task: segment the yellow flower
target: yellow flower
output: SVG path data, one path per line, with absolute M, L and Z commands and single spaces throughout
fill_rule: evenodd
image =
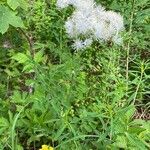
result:
M 39 150 L 48 150 L 48 146 L 46 145 L 42 145 L 42 149 Z
M 50 147 L 47 145 L 42 145 L 42 149 L 38 149 L 41 150 L 54 150 L 54 148 L 50 146 Z

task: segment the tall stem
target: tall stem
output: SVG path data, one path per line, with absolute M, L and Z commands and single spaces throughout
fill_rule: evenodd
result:
M 137 95 L 141 84 L 142 82 L 143 77 L 145 69 L 143 66 L 144 66 L 143 62 L 141 65 L 141 72 L 140 79 L 135 92 L 134 98 L 132 103 L 134 104 L 136 100 Z
M 130 19 L 129 34 L 129 38 L 126 50 L 126 79 L 127 83 L 126 90 L 128 93 L 128 86 L 129 82 L 128 84 L 129 78 L 129 62 L 130 52 L 131 38 L 132 31 L 133 25 L 134 14 L 135 8 L 135 0 L 132 0 L 132 9 Z

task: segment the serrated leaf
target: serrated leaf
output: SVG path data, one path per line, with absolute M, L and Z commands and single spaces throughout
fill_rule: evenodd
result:
M 8 130 L 10 125 L 8 120 L 5 118 L 1 117 L 0 120 L 0 135 L 5 132 L 7 131 L 5 130 Z
M 24 72 L 28 72 L 29 73 L 34 72 L 33 67 L 34 69 L 34 64 L 30 63 L 24 66 L 22 71 Z
M 133 135 L 126 133 L 126 136 L 131 144 L 134 146 L 136 146 L 137 149 L 146 150 L 147 150 L 144 143 L 142 142 L 144 141 L 142 141 L 137 137 L 134 135 Z
M 18 7 L 22 7 L 20 8 L 27 10 L 27 2 L 24 0 L 7 0 L 7 4 L 14 10 Z
M 136 111 L 135 106 L 131 105 L 125 115 L 126 115 L 128 121 L 131 119 L 135 112 Z
M 137 0 L 136 2 L 136 6 L 138 6 L 147 5 L 147 4 L 149 0 L 144 0 L 140 1 L 142 0 Z
M 43 57 L 43 51 L 40 51 L 36 53 L 34 57 L 34 61 L 38 63 L 42 61 Z
M 116 143 L 115 144 L 117 147 L 126 149 L 127 147 L 127 140 L 125 136 L 117 136 Z
M 23 22 L 20 17 L 16 16 L 16 13 L 12 11 L 7 7 L 2 5 L 0 5 L 0 33 L 4 34 L 8 29 L 9 27 L 9 25 L 11 25 L 15 27 L 19 27 L 23 28 L 25 27 L 23 23 Z
M 66 127 L 66 125 L 61 125 L 61 127 L 59 129 L 56 133 L 55 135 L 54 133 L 54 139 L 56 139 L 57 140 L 61 135 L 64 131 Z
M 28 56 L 22 53 L 18 53 L 11 58 L 19 62 L 20 63 L 24 63 L 29 60 Z
M 0 117 L 0 127 L 8 127 L 9 125 L 9 124 L 8 120 L 2 117 L 1 119 Z

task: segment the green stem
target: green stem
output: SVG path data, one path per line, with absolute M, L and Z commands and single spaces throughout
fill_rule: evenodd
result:
M 129 38 L 126 50 L 126 79 L 127 83 L 126 88 L 126 92 L 128 92 L 129 77 L 129 62 L 130 52 L 131 38 L 132 31 L 133 25 L 134 13 L 135 9 L 134 11 L 135 7 L 135 0 L 132 0 L 132 10 L 130 18 L 129 34 Z
M 16 137 L 15 132 L 15 128 L 20 115 L 23 111 L 26 106 L 28 106 L 29 103 L 27 103 L 19 112 L 15 117 L 14 120 L 11 131 L 11 142 L 12 146 L 11 144 L 12 148 L 10 149 L 15 150 L 16 150 L 15 143 L 15 135 Z
M 140 79 L 135 92 L 134 98 L 132 103 L 135 104 L 136 99 L 137 95 L 138 92 L 142 81 L 144 72 L 143 65 L 143 63 L 141 67 L 141 72 Z

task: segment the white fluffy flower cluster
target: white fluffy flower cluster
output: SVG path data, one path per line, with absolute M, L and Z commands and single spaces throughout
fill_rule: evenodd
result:
M 75 9 L 71 17 L 68 18 L 65 24 L 66 31 L 71 38 L 75 39 L 73 46 L 77 50 L 85 48 L 91 45 L 94 40 L 105 41 L 111 40 L 117 44 L 121 44 L 122 40 L 122 39 L 119 34 L 124 28 L 123 17 L 119 14 L 115 12 L 111 11 L 107 11 L 100 5 L 96 5 L 96 3 L 92 0 L 57 0 L 57 7 L 60 8 L 64 8 L 70 5 L 72 5 Z M 80 36 L 85 37 L 85 41 L 81 40 L 80 41 Z

